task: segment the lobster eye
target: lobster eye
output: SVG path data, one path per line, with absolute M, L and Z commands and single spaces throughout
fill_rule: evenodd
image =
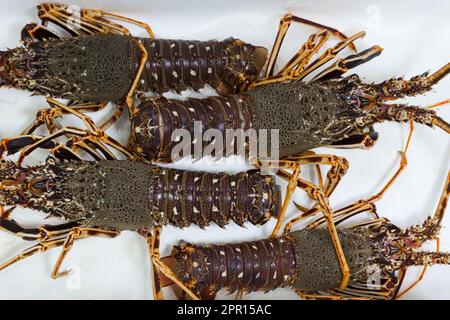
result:
M 374 129 L 373 125 L 371 125 L 368 127 L 369 131 L 368 134 L 371 139 L 375 141 L 377 140 L 379 136 L 378 132 Z

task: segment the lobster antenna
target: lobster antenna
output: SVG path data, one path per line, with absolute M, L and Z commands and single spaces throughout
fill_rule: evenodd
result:
M 446 252 L 436 252 L 424 251 L 422 252 L 413 252 L 411 256 L 407 259 L 405 265 L 408 266 L 423 266 L 425 265 L 430 266 L 438 264 L 443 264 L 450 265 L 450 253 Z
M 435 114 L 432 118 L 432 122 L 431 123 L 436 126 L 440 128 L 445 131 L 445 132 L 450 133 L 450 124 L 448 123 L 444 120 L 438 116 L 436 115 Z

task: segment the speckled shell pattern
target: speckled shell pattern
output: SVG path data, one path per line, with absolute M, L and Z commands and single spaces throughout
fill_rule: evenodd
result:
M 172 89 L 179 93 L 190 87 L 197 91 L 208 84 L 222 93 L 235 93 L 246 80 L 249 84 L 256 79 L 262 67 L 261 61 L 266 60 L 258 54 L 263 55 L 265 51 L 237 39 L 229 38 L 222 41 L 213 40 L 209 41 L 179 40 L 155 39 L 140 38 L 149 56 L 145 66 L 139 89 L 141 91 L 152 91 L 161 93 Z
M 338 259 L 328 231 L 323 229 L 310 230 L 304 229 L 278 238 L 232 244 L 202 246 L 183 242 L 174 248 L 172 255 L 176 262 L 176 270 L 180 280 L 203 298 L 225 287 L 230 293 L 242 288 L 246 292 L 267 291 L 286 286 L 290 286 L 303 291 L 318 291 L 338 288 L 342 277 Z M 362 231 L 343 230 L 338 233 L 351 271 L 350 285 L 357 284 L 365 285 L 368 277 L 367 268 L 375 256 L 371 245 L 372 239 Z
M 222 93 L 233 93 L 240 90 L 241 85 L 255 80 L 264 64 L 267 52 L 265 48 L 254 46 L 232 38 L 221 41 L 201 41 L 136 38 L 122 35 L 102 34 L 60 39 L 53 39 L 34 42 L 26 45 L 25 49 L 19 48 L 10 51 L 24 52 L 28 58 L 21 75 L 14 86 L 47 95 L 81 101 L 103 102 L 108 101 L 120 102 L 126 97 L 135 78 L 142 54 L 138 41 L 142 43 L 148 53 L 148 57 L 137 90 L 141 92 L 151 91 L 161 93 L 172 89 L 178 92 L 190 88 L 197 90 L 208 84 Z
M 300 153 L 315 148 L 328 145 L 348 137 L 355 132 L 354 124 L 356 119 L 363 116 L 363 111 L 357 109 L 347 96 L 348 92 L 345 88 L 345 83 L 338 81 L 328 81 L 304 82 L 299 81 L 295 82 L 273 84 L 259 87 L 246 93 L 251 102 L 252 116 L 252 125 L 256 130 L 263 129 L 279 129 L 279 154 L 280 158 Z M 272 142 L 268 140 L 268 149 Z
M 239 225 L 249 222 L 256 225 L 264 224 L 272 217 L 277 217 L 280 211 L 281 195 L 281 189 L 275 182 L 274 176 L 268 175 L 261 175 L 259 170 L 254 170 L 233 175 L 178 170 L 161 168 L 152 168 L 149 191 L 152 216 L 160 224 L 169 224 L 180 227 L 186 227 L 194 223 L 202 228 L 214 223 L 223 227 L 232 220 Z
M 242 226 L 246 221 L 257 225 L 266 223 L 271 217 L 277 217 L 280 211 L 281 195 L 280 186 L 276 184 L 273 176 L 261 174 L 257 169 L 236 174 L 210 173 L 163 168 L 135 161 L 121 160 L 87 161 L 59 161 L 49 158 L 46 164 L 34 167 L 23 168 L 11 162 L 0 162 L 0 179 L 5 180 L 11 179 L 23 181 L 23 187 L 14 191 L 1 189 L 0 196 L 1 206 L 19 205 L 41 211 L 73 221 L 77 221 L 84 226 L 108 228 L 119 230 L 136 230 L 159 225 L 171 224 L 178 227 L 185 227 L 195 224 L 203 228 L 213 223 L 223 227 L 232 220 Z
M 329 231 L 325 229 L 319 229 L 311 230 L 303 229 L 289 234 L 289 237 L 294 247 L 295 255 L 297 262 L 295 280 L 291 283 L 294 288 L 304 291 L 319 291 L 339 288 L 342 278 L 342 274 L 336 252 L 331 239 Z M 338 231 L 339 238 L 350 270 L 350 276 L 349 285 L 359 284 L 366 285 L 370 269 L 369 267 L 377 255 L 373 248 L 373 239 L 365 229 L 355 230 L 347 229 L 342 229 Z
M 131 124 L 131 135 L 129 147 L 143 158 L 148 160 L 162 162 L 172 162 L 172 150 L 179 141 L 172 138 L 172 133 L 177 129 L 185 129 L 189 131 L 192 143 L 192 150 L 194 150 L 194 144 L 202 143 L 202 151 L 211 142 L 200 139 L 195 142 L 194 121 L 201 121 L 200 133 L 202 138 L 207 129 L 216 129 L 221 132 L 222 146 L 226 146 L 226 131 L 240 129 L 247 130 L 251 128 L 251 110 L 247 99 L 240 95 L 229 95 L 227 96 L 220 96 L 203 99 L 190 99 L 183 101 L 161 97 L 142 102 L 137 108 Z M 233 154 L 237 152 L 238 139 L 234 137 L 234 143 Z M 225 150 L 221 149 L 216 151 L 225 154 Z
M 176 129 L 186 129 L 190 132 L 192 145 L 191 151 L 195 157 L 194 144 L 200 144 L 203 151 L 210 141 L 194 140 L 194 121 L 201 121 L 201 138 L 207 129 L 218 129 L 222 134 L 222 145 L 227 147 L 226 129 L 253 129 L 258 140 L 263 129 L 267 132 L 267 149 L 272 151 L 271 130 L 278 130 L 279 142 L 279 158 L 294 155 L 313 148 L 328 145 L 345 138 L 353 133 L 356 118 L 363 116 L 362 111 L 358 111 L 353 105 L 344 98 L 339 96 L 342 85 L 334 80 L 321 83 L 310 83 L 297 82 L 267 85 L 244 93 L 200 99 L 177 100 L 162 98 L 151 99 L 143 102 L 138 106 L 132 120 L 129 147 L 144 159 L 152 161 L 172 162 L 172 149 L 181 141 L 172 135 Z M 249 138 L 245 135 L 245 140 L 234 139 L 234 144 L 230 154 L 235 154 L 244 140 L 244 148 L 248 152 Z
M 295 275 L 296 269 L 295 252 L 292 242 L 282 236 L 281 238 L 233 244 L 202 246 L 186 243 L 182 243 L 174 248 L 172 255 L 176 259 L 178 278 L 203 298 L 208 298 L 208 295 L 213 294 L 223 288 L 227 288 L 230 293 L 242 288 L 245 292 L 268 291 L 290 284 Z

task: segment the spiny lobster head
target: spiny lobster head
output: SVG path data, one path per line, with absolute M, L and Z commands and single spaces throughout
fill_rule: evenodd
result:
M 64 218 L 70 221 L 78 220 L 85 217 L 86 212 L 83 210 L 83 206 L 74 199 L 73 188 L 73 180 L 69 180 L 82 164 L 82 162 L 60 161 L 49 156 L 44 164 L 31 167 L 22 167 L 10 161 L 0 160 L 0 206 L 18 206 L 48 213 L 52 216 Z
M 380 122 L 389 121 L 404 123 L 410 121 L 417 123 L 426 125 L 430 127 L 435 126 L 440 128 L 450 134 L 450 124 L 443 119 L 436 115 L 435 111 L 428 108 L 399 103 L 387 103 L 391 101 L 408 96 L 413 96 L 430 91 L 433 81 L 444 76 L 440 73 L 450 72 L 450 63 L 440 70 L 429 77 L 427 73 L 411 78 L 409 81 L 402 78 L 393 78 L 378 84 L 368 84 L 361 81 L 357 75 L 352 75 L 342 79 L 339 81 L 340 85 L 339 94 L 341 100 L 346 101 L 346 105 L 350 105 L 354 108 L 358 109 L 361 114 L 356 120 L 357 127 L 368 127 Z M 448 99 L 435 105 L 448 103 Z
M 439 264 L 450 264 L 450 257 L 449 253 L 436 251 L 421 251 L 420 249 L 425 242 L 436 239 L 440 230 L 440 226 L 434 218 L 429 217 L 423 224 L 412 226 L 404 230 L 401 229 L 387 221 L 386 221 L 374 235 L 372 245 L 376 250 L 377 254 L 376 263 L 381 266 L 386 273 L 391 273 L 405 268 L 409 266 L 417 265 L 421 266 Z
M 19 87 L 30 86 L 32 83 L 30 75 L 32 71 L 32 62 L 33 54 L 26 48 L 22 47 L 18 47 L 13 49 L 9 49 L 5 51 L 0 51 L 0 86 Z
M 43 170 L 42 166 L 34 167 L 24 168 L 14 163 L 15 162 L 0 160 L 0 206 L 8 206 L 17 205 L 25 207 L 36 208 L 36 200 L 44 193 L 49 191 L 52 186 L 52 180 L 47 171 Z

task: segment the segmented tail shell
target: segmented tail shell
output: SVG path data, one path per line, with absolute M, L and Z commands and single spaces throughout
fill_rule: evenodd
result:
M 208 129 L 219 129 L 222 139 L 222 146 L 230 145 L 231 141 L 227 143 L 227 130 L 231 129 L 233 133 L 237 129 L 247 130 L 251 128 L 252 115 L 247 97 L 243 95 L 229 95 L 207 98 L 209 99 L 189 99 L 185 101 L 169 99 L 162 97 L 145 101 L 138 106 L 132 120 L 131 126 L 130 149 L 134 150 L 143 158 L 151 161 L 166 162 L 172 162 L 172 150 L 178 143 L 183 142 L 180 137 L 172 138 L 172 133 L 177 129 L 185 129 L 189 132 L 192 144 L 191 153 L 195 155 L 196 145 L 201 144 L 201 150 L 205 150 L 206 146 L 212 143 L 201 138 Z M 242 144 L 235 136 L 232 151 L 234 155 Z M 201 126 L 195 133 L 195 121 L 200 122 Z M 225 155 L 224 149 L 216 151 Z
M 200 246 L 187 243 L 182 243 L 174 248 L 172 255 L 176 259 L 178 278 L 189 287 L 203 299 L 212 298 L 219 289 L 227 288 L 230 293 L 242 288 L 245 292 L 268 291 L 291 284 L 296 271 L 296 265 L 294 249 L 290 240 L 284 237 L 274 239 L 246 242 L 238 244 L 231 244 L 204 246 Z
M 173 89 L 180 92 L 190 87 L 197 91 L 207 84 L 218 90 L 221 94 L 237 92 L 242 84 L 254 81 L 265 64 L 267 50 L 262 47 L 256 47 L 240 40 L 231 38 L 221 41 L 212 40 L 206 41 L 154 39 L 140 38 L 149 56 L 145 66 L 139 90 L 144 91 L 152 91 L 160 93 Z M 139 58 L 135 57 L 135 67 L 137 71 Z M 140 57 L 140 52 L 136 52 Z
M 241 225 L 248 221 L 256 225 L 264 224 L 272 217 L 277 217 L 280 211 L 281 195 L 280 187 L 276 184 L 273 176 L 261 174 L 258 170 L 254 170 L 234 175 L 188 171 L 156 167 L 152 170 L 149 193 L 152 214 L 155 221 L 161 225 L 170 224 L 179 227 L 186 227 L 193 224 L 203 227 L 215 223 L 222 227 L 226 225 L 231 220 Z

